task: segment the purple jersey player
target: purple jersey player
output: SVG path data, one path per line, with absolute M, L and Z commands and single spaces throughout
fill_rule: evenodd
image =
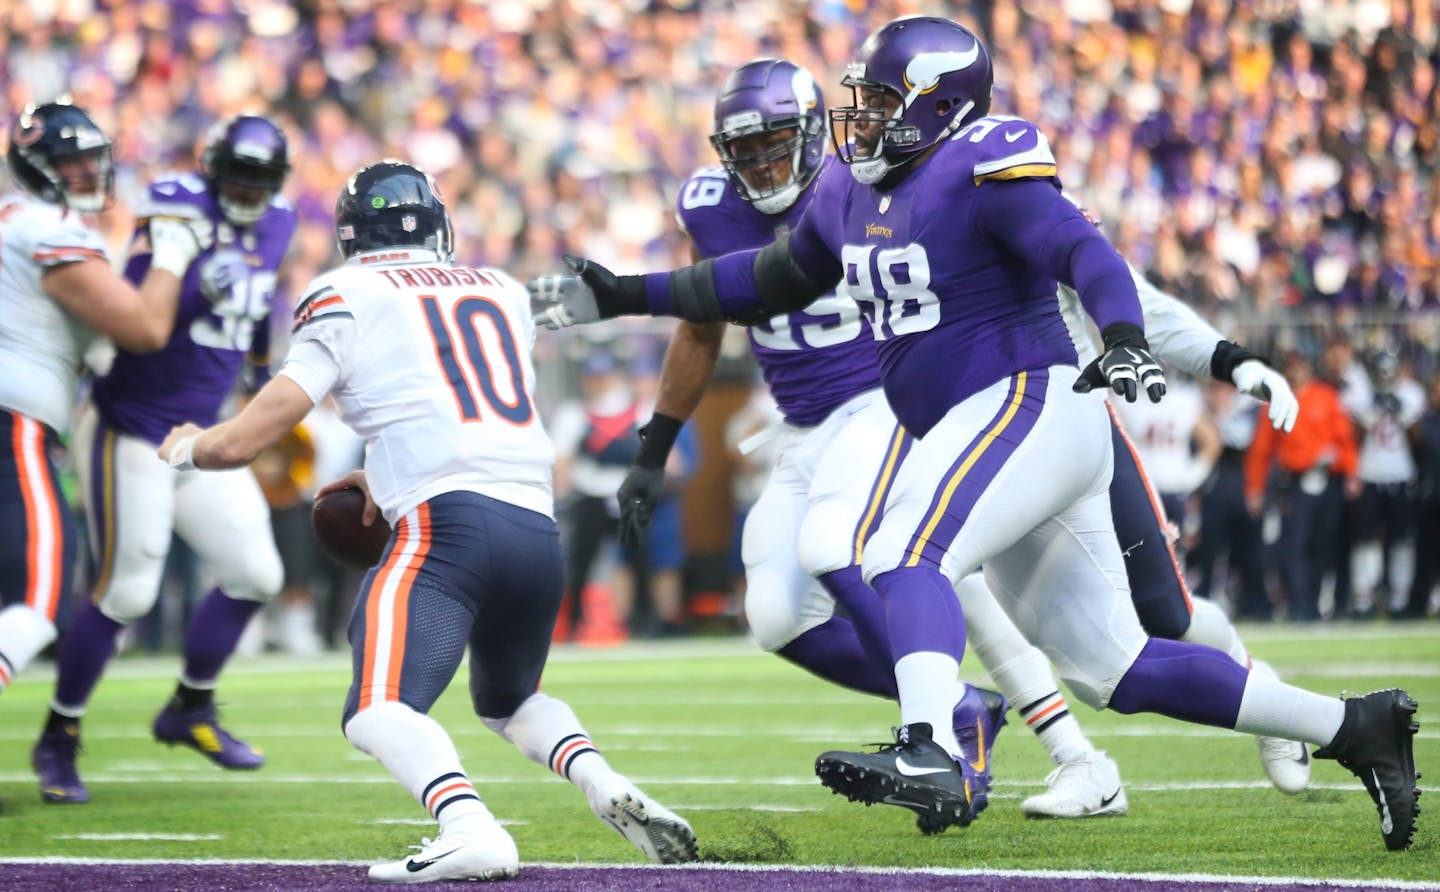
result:
M 146 614 L 155 603 L 172 532 L 186 540 L 218 583 L 196 607 L 186 634 L 183 668 L 175 695 L 154 720 L 153 733 L 159 742 L 191 746 L 224 768 L 253 769 L 262 766 L 264 756 L 220 727 L 212 696 L 218 675 L 252 617 L 280 589 L 282 572 L 263 495 L 248 468 L 215 475 L 174 471 L 154 451 L 172 427 L 185 421 L 213 424 L 249 358 L 258 373 L 267 363 L 269 318 L 278 270 L 297 221 L 279 192 L 289 168 L 285 136 L 265 117 L 242 116 L 217 125 L 209 136 L 199 173 L 158 180 L 150 186 L 125 273 L 134 282 L 144 277 L 152 262 L 148 229 L 158 220 L 179 217 L 207 233 L 209 244 L 184 272 L 175 327 L 166 348 L 147 356 L 120 350 L 108 372 L 97 379 L 76 428 L 77 459 L 97 567 L 96 594 L 78 613 L 60 647 L 57 685 L 49 719 L 32 756 L 45 801 L 85 802 L 89 796 L 74 767 L 80 718 L 125 625 Z
M 1382 833 L 1388 848 L 1408 847 L 1415 827 L 1414 700 L 1398 689 L 1345 700 L 1322 697 L 1250 672 L 1214 648 L 1147 637 L 1133 610 L 1106 497 L 1113 461 L 1105 407 L 1073 393 L 1107 385 L 1133 401 L 1141 391 L 1159 400 L 1164 376 L 1148 351 L 1135 285 L 1122 258 L 1060 193 L 1055 161 L 1043 135 L 1023 119 L 987 115 L 992 83 L 990 56 L 973 32 L 947 19 L 913 17 L 894 20 L 869 36 L 846 75 L 856 103 L 830 111 L 836 146 L 852 177 L 824 177 L 794 231 L 762 249 L 734 253 L 668 273 L 620 277 L 586 260 L 571 261 L 579 275 L 532 282 L 551 327 L 627 314 L 675 315 L 694 321 L 759 318 L 803 306 L 838 284 L 863 308 L 877 340 L 885 395 L 900 422 L 916 439 L 890 484 L 879 526 L 864 547 L 862 571 L 883 599 L 903 722 L 895 744 L 879 753 L 830 752 L 816 760 L 822 783 L 856 800 L 902 805 L 943 826 L 969 819 L 971 774 L 948 722 L 966 630 L 953 585 L 983 564 L 989 586 L 1023 633 L 1045 651 L 1077 696 L 1096 708 L 1155 712 L 1186 720 L 1322 745 L 1316 756 L 1338 759 L 1362 778 L 1383 814 Z M 1055 298 L 1057 281 L 1073 287 L 1103 335 L 1104 352 L 1082 372 Z
M 896 691 L 879 597 L 860 577 L 860 546 L 876 524 L 883 488 L 872 484 L 909 446 L 881 392 L 873 335 L 854 300 L 831 292 L 802 308 L 748 326 L 750 345 L 785 423 L 769 435 L 780 438 L 777 461 L 743 529 L 742 555 L 746 568 L 746 617 L 759 645 L 835 683 L 893 699 Z M 817 179 L 847 175 L 827 156 L 823 98 L 810 73 L 791 62 L 767 57 L 744 64 L 728 76 L 716 100 L 713 143 L 724 167 L 698 170 L 681 188 L 677 215 L 699 258 L 767 244 L 796 224 L 813 198 Z M 655 414 L 646 427 L 642 449 L 619 492 L 623 529 L 638 537 L 663 490 L 663 467 L 676 431 L 693 412 L 716 363 L 725 323 L 681 323 L 666 355 Z M 953 723 L 971 761 L 980 766 L 980 787 L 987 785 L 989 752 L 1007 705 L 998 693 L 969 688 L 954 710 Z M 974 812 L 983 807 L 985 798 L 973 799 Z M 836 601 L 846 609 L 836 616 Z

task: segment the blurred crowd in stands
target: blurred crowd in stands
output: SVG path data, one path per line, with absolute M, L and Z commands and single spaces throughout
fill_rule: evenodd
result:
M 285 272 L 283 300 L 336 259 L 331 208 L 346 175 L 381 156 L 402 157 L 436 175 L 455 218 L 460 261 L 500 266 L 519 278 L 554 270 L 562 252 L 594 257 L 621 271 L 667 268 L 689 260 L 672 212 L 677 187 L 695 168 L 715 163 L 707 138 L 715 89 L 731 67 L 760 55 L 783 55 L 812 69 L 832 104 L 842 99 L 839 76 L 864 34 L 899 14 L 922 11 L 955 17 L 985 34 L 997 67 L 993 112 L 1029 118 L 1050 137 L 1064 181 L 1133 264 L 1244 344 L 1335 386 L 1352 423 L 1357 456 L 1391 415 L 1415 453 L 1402 485 L 1404 512 L 1381 511 L 1419 559 L 1382 559 L 1382 581 L 1357 598 L 1345 556 L 1372 531 L 1358 515 L 1364 472 L 1337 470 L 1340 446 L 1315 460 L 1338 485 L 1337 523 L 1306 532 L 1307 552 L 1283 536 L 1285 489 L 1276 485 L 1257 533 L 1273 544 L 1217 594 L 1246 616 L 1338 616 L 1435 609 L 1427 590 L 1410 599 L 1406 577 L 1428 586 L 1440 548 L 1440 457 L 1436 442 L 1440 331 L 1440 18 L 1433 0 L 980 0 L 973 2 L 823 0 L 34 0 L 0 6 L 0 111 L 8 120 L 27 103 L 67 92 L 115 138 L 120 200 L 103 224 L 118 249 L 133 225 L 127 210 L 154 174 L 194 163 L 197 142 L 212 121 L 243 111 L 272 114 L 290 134 L 294 170 L 285 191 L 302 218 Z M 695 465 L 674 532 L 688 553 L 686 591 L 733 593 L 732 522 L 747 488 L 724 431 L 734 416 L 748 417 L 752 379 L 738 341 L 720 377 L 710 415 L 697 418 Z M 550 414 L 579 393 L 584 359 L 602 349 L 621 366 L 653 368 L 664 345 L 665 327 L 641 323 L 540 340 L 542 392 Z M 1253 405 L 1228 406 L 1214 393 L 1201 402 L 1203 420 L 1226 434 L 1208 477 L 1191 479 L 1195 520 L 1182 525 L 1203 591 L 1211 587 L 1215 530 L 1200 530 L 1201 503 L 1228 460 L 1252 445 Z M 1325 554 L 1324 614 L 1316 614 L 1291 565 L 1298 554 Z M 643 628 L 673 632 L 688 618 L 657 594 Z M 307 479 L 279 501 L 298 505 L 315 484 Z M 644 573 L 630 557 L 608 561 Z

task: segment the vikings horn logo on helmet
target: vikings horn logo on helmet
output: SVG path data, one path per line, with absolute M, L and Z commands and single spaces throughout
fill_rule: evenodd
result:
M 977 42 L 966 52 L 923 53 L 918 55 L 907 64 L 903 75 L 905 86 L 915 94 L 925 94 L 935 89 L 943 75 L 964 70 L 972 65 L 978 59 L 980 50 Z

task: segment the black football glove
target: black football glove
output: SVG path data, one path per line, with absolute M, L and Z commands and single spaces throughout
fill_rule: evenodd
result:
M 639 429 L 641 447 L 635 461 L 617 492 L 620 511 L 619 533 L 622 544 L 631 548 L 638 548 L 643 542 L 645 531 L 658 505 L 665 493 L 664 465 L 683 422 L 671 416 L 655 413 L 649 422 Z
M 1073 386 L 1074 392 L 1087 393 L 1098 387 L 1108 386 L 1117 394 L 1124 396 L 1127 402 L 1135 402 L 1139 391 L 1143 390 L 1152 402 L 1158 403 L 1166 392 L 1165 373 L 1150 353 L 1142 330 L 1132 323 L 1114 323 L 1101 332 L 1105 351 L 1083 370 Z
M 620 511 L 619 536 L 622 544 L 630 548 L 637 548 L 642 545 L 647 527 L 665 491 L 665 476 L 663 468 L 646 468 L 637 466 L 631 466 L 617 493 Z

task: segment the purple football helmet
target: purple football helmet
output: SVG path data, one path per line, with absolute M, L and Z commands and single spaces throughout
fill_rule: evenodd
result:
M 840 160 L 848 165 L 858 182 L 876 184 L 888 173 L 944 139 L 964 125 L 989 113 L 994 74 L 989 54 L 976 35 L 962 25 L 944 18 L 915 16 L 896 19 L 873 32 L 860 47 L 857 60 L 848 67 L 842 84 L 851 88 L 855 104 L 830 110 L 832 135 Z
M 776 214 L 789 209 L 818 174 L 825 154 L 824 99 L 811 73 L 790 61 L 765 57 L 740 66 L 728 76 L 715 102 L 715 128 L 710 140 L 739 195 L 763 213 Z M 789 178 L 779 182 L 771 177 L 772 165 L 788 157 L 790 164 Z M 793 129 L 795 135 L 781 139 L 767 135 Z
M 290 169 L 286 136 L 276 125 L 264 117 L 253 115 L 242 115 L 215 125 L 210 131 L 201 161 L 202 174 L 226 219 L 236 226 L 251 226 L 263 216 L 281 187 Z
M 24 188 L 42 200 L 83 212 L 99 211 L 109 203 L 113 193 L 114 171 L 111 143 L 87 112 L 62 97 L 56 101 L 27 107 L 16 120 L 11 131 L 7 157 L 11 172 Z

